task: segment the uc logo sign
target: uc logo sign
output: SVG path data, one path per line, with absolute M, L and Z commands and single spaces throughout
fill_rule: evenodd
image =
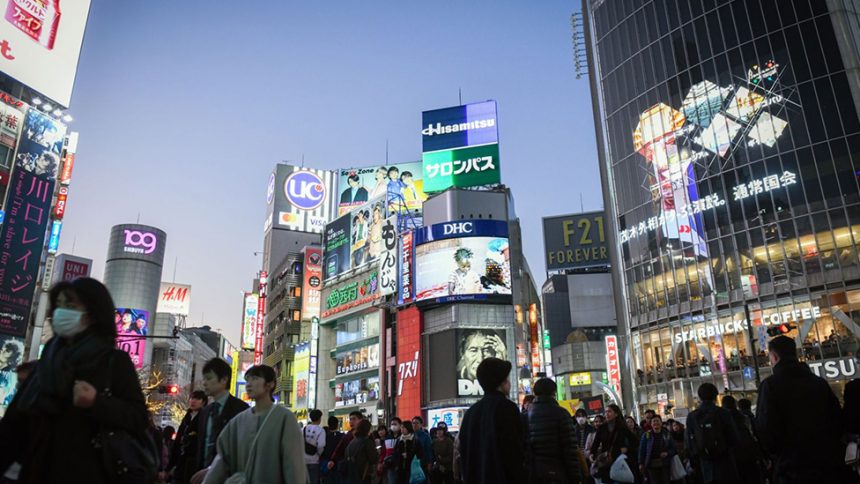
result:
M 296 171 L 289 176 L 285 182 L 284 189 L 287 199 L 296 207 L 300 209 L 309 210 L 315 209 L 321 205 L 325 198 L 325 187 L 321 178 L 313 172 L 305 171 Z

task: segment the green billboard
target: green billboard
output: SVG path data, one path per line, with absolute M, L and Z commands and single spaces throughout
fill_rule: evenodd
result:
M 423 169 L 424 189 L 426 193 L 442 191 L 450 187 L 467 187 L 496 184 L 500 183 L 499 154 L 498 143 L 484 145 L 423 153 Z

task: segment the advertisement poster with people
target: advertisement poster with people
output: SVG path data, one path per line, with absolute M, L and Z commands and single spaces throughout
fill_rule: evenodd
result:
M 16 165 L 28 171 L 45 180 L 52 181 L 56 178 L 60 163 L 63 143 L 67 128 L 64 124 L 34 109 L 30 109 L 25 118 L 22 137 L 20 141 L 16 159 Z
M 23 363 L 24 357 L 24 339 L 11 336 L 0 336 L 0 416 L 2 416 L 8 406 L 11 402 L 17 389 L 18 382 L 16 368 Z
M 115 321 L 117 333 L 117 347 L 128 353 L 132 360 L 136 369 L 140 369 L 143 367 L 146 345 L 146 337 L 148 333 L 149 325 L 149 315 L 148 311 L 137 309 L 117 308 L 115 311 Z
M 417 246 L 415 250 L 416 266 L 416 301 L 442 298 L 479 295 L 511 295 L 511 276 L 509 243 L 507 238 L 495 237 L 468 237 L 439 240 Z
M 377 197 L 384 197 L 392 212 L 403 212 L 408 211 L 414 213 L 421 211 L 423 202 L 428 198 L 423 189 L 423 183 L 422 161 L 404 163 L 374 167 L 345 169 L 339 170 L 338 187 L 339 200 L 338 207 L 338 215 L 342 215 L 360 206 Z
M 384 198 L 376 198 L 343 215 L 326 226 L 324 233 L 324 271 L 326 281 L 350 270 L 362 267 L 377 261 L 383 251 L 383 226 L 385 210 L 385 203 Z
M 480 329 L 456 329 L 456 340 L 459 341 L 457 370 L 458 388 L 458 396 L 480 396 L 484 393 L 477 379 L 477 368 L 484 359 L 492 357 L 503 359 L 508 359 L 506 340 L 506 331 L 499 329 Z

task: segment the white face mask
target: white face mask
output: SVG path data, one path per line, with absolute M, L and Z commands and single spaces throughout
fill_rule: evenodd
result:
M 396 434 L 395 436 L 400 434 L 400 426 L 396 425 L 391 425 L 390 428 L 392 432 L 392 433 Z
M 56 334 L 62 337 L 69 338 L 81 333 L 85 328 L 81 323 L 81 319 L 84 313 L 81 311 L 63 308 L 56 308 L 53 313 L 51 323 L 53 329 Z
M 587 422 L 587 418 L 585 417 L 577 417 L 576 420 L 579 425 L 585 425 Z

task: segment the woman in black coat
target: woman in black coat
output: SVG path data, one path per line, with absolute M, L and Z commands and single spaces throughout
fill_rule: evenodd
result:
M 636 444 L 633 436 L 621 415 L 620 408 L 614 404 L 609 404 L 606 409 L 605 415 L 606 421 L 598 430 L 590 451 L 598 463 L 597 477 L 604 483 L 611 483 L 610 474 L 611 465 L 622 453 L 628 455 L 628 465 L 632 471 L 635 463 L 631 461 Z M 599 456 L 604 453 L 608 453 L 608 458 L 603 460 L 604 465 L 600 466 L 601 460 Z
M 418 456 L 419 461 L 424 452 L 421 443 L 415 435 L 411 421 L 406 420 L 402 422 L 401 431 L 401 436 L 395 445 L 394 454 L 395 467 L 398 469 L 399 480 L 399 484 L 408 484 L 410 481 L 412 459 Z
M 147 424 L 147 410 L 136 371 L 127 353 L 116 349 L 116 330 L 114 322 L 114 304 L 108 290 L 99 282 L 90 278 L 82 278 L 69 282 L 59 282 L 50 292 L 51 325 L 55 335 L 46 345 L 35 370 L 13 400 L 0 424 L 0 473 L 16 461 L 22 464 L 20 483 L 78 482 L 99 483 L 115 481 L 109 477 L 104 464 L 104 455 L 97 438 L 101 429 L 124 430 L 133 435 L 143 435 Z

